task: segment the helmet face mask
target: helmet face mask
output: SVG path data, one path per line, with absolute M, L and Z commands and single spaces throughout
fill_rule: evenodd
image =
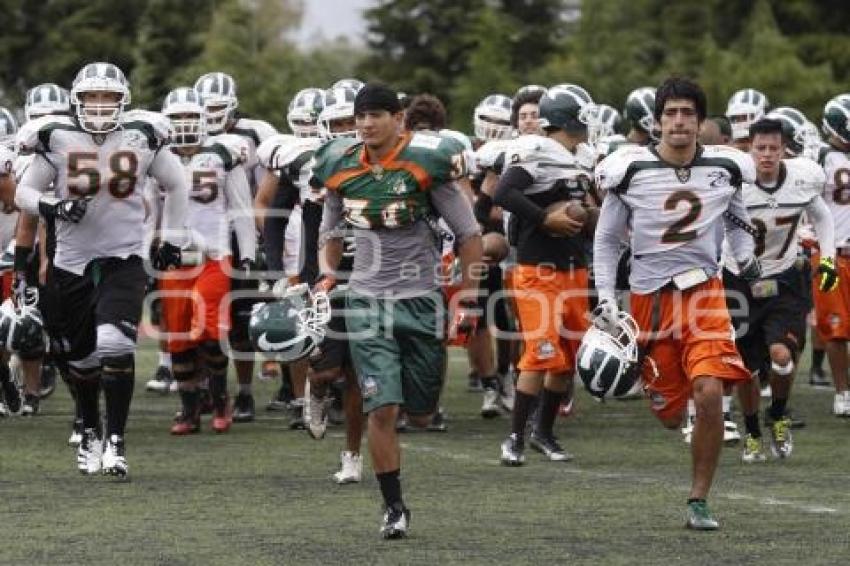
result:
M 15 136 L 18 130 L 18 126 L 17 121 L 12 113 L 7 109 L 3 107 L 0 107 L 0 146 L 7 146 L 11 149 L 14 144 Z
M 310 355 L 324 338 L 327 325 L 331 317 L 330 302 L 326 293 L 312 293 L 306 283 L 284 288 L 279 281 L 272 292 L 281 299 L 271 303 L 262 303 L 255 305 L 249 324 L 249 331 L 252 342 L 257 349 L 283 362 L 292 362 Z
M 70 95 L 68 91 L 58 85 L 47 83 L 35 87 L 29 90 L 27 94 L 25 106 L 25 116 L 28 121 L 47 115 L 66 115 L 70 113 Z
M 330 140 L 344 137 L 357 138 L 358 134 L 355 123 L 354 104 L 356 93 L 354 89 L 346 87 L 338 87 L 327 90 L 324 94 L 324 105 L 318 116 L 317 125 L 319 136 L 324 140 Z
M 765 95 L 754 89 L 745 89 L 737 91 L 733 94 L 728 103 L 725 116 L 729 119 L 732 129 L 732 136 L 733 140 L 749 139 L 749 129 L 751 125 L 763 117 L 767 111 L 768 101 Z
M 224 132 L 229 122 L 235 119 L 235 114 L 238 104 L 235 82 L 231 76 L 221 72 L 213 72 L 201 76 L 196 82 L 194 87 L 200 97 L 205 114 L 206 129 L 211 134 L 216 135 Z
M 319 137 L 318 117 L 324 106 L 324 94 L 320 89 L 314 88 L 308 88 L 300 91 L 295 95 L 289 105 L 287 113 L 287 122 L 291 130 L 295 136 L 304 138 L 311 137 Z
M 575 135 L 587 134 L 589 129 L 595 128 L 599 113 L 598 107 L 594 104 L 587 91 L 578 85 L 565 84 L 551 87 L 540 99 L 539 110 L 541 128 L 545 130 L 560 129 Z
M 629 314 L 623 311 L 618 311 L 615 328 L 610 332 L 592 325 L 583 338 L 577 354 L 577 371 L 589 393 L 598 398 L 620 397 L 631 393 L 639 386 L 641 377 L 638 365 L 637 324 Z
M 200 97 L 193 88 L 181 87 L 171 91 L 166 97 L 162 109 L 162 113 L 169 118 L 172 128 L 170 139 L 170 145 L 179 148 L 200 146 L 206 138 L 207 133 L 205 112 L 200 103 Z
M 510 139 L 514 133 L 514 129 L 511 123 L 512 100 L 506 96 L 498 94 L 486 96 L 474 110 L 474 128 L 476 137 L 484 141 Z
M 81 128 L 85 131 L 94 134 L 103 134 L 113 131 L 118 128 L 120 121 L 120 116 L 130 103 L 130 93 L 128 84 L 122 72 L 114 65 L 107 63 L 92 63 L 81 69 L 74 81 L 70 95 L 71 103 L 74 107 L 76 116 Z

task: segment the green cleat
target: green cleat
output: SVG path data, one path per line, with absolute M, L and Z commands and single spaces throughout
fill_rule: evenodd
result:
M 745 463 L 751 463 L 766 462 L 766 456 L 762 448 L 761 438 L 756 438 L 749 434 L 747 434 L 744 449 L 742 455 L 742 461 Z
M 781 458 L 789 458 L 793 450 L 793 443 L 791 431 L 792 425 L 791 419 L 785 416 L 773 423 L 771 427 L 771 450 L 774 457 Z
M 715 530 L 719 529 L 719 523 L 711 514 L 705 501 L 695 501 L 688 504 L 687 515 L 686 528 L 696 530 Z

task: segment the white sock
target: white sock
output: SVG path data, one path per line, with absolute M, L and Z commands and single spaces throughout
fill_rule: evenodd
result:
M 165 352 L 159 351 L 159 365 L 164 367 L 171 368 L 171 355 L 169 352 Z
M 731 408 L 732 398 L 731 396 L 725 396 L 725 394 L 722 398 L 722 410 L 724 414 L 730 413 L 731 412 Z
M 689 399 L 688 401 L 687 410 L 688 419 L 691 420 L 695 419 L 696 413 L 695 407 L 695 403 L 693 399 Z

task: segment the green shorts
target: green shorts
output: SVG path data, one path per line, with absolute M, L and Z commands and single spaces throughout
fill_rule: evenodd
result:
M 346 325 L 353 364 L 357 374 L 363 399 L 364 412 L 368 413 L 385 405 L 402 405 L 410 414 L 429 414 L 436 410 L 443 382 L 446 359 L 446 349 L 443 330 L 446 310 L 442 293 L 438 291 L 429 295 L 403 299 L 378 299 L 349 292 L 347 299 Z

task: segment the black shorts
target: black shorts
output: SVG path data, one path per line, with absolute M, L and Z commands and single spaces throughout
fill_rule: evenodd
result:
M 726 290 L 737 291 L 734 295 L 727 295 L 727 306 L 730 310 L 730 314 L 741 307 L 739 300 L 742 296 L 747 302 L 746 314 L 736 313 L 731 317 L 736 334 L 736 345 L 746 366 L 753 373 L 770 365 L 769 346 L 773 344 L 783 344 L 790 350 L 795 361 L 805 347 L 806 329 L 806 317 L 809 311 L 807 296 L 803 284 L 805 275 L 793 267 L 774 278 L 778 281 L 779 295 L 765 298 L 753 298 L 749 283 L 727 271 L 723 275 Z
M 45 324 L 53 333 L 55 351 L 68 361 L 82 360 L 95 352 L 97 347 L 97 325 L 112 324 L 134 342 L 137 338 L 138 326 L 140 322 L 147 280 L 142 260 L 136 255 L 126 259 L 114 258 L 100 258 L 90 261 L 82 276 L 54 267 L 51 271 L 48 284 L 51 289 L 49 302 L 45 314 Z
M 352 367 L 351 357 L 346 332 L 345 319 L 343 313 L 345 306 L 345 297 L 343 292 L 332 293 L 331 306 L 332 315 L 328 327 L 327 335 L 310 357 L 309 362 L 311 369 L 317 372 L 324 371 L 336 368 Z

